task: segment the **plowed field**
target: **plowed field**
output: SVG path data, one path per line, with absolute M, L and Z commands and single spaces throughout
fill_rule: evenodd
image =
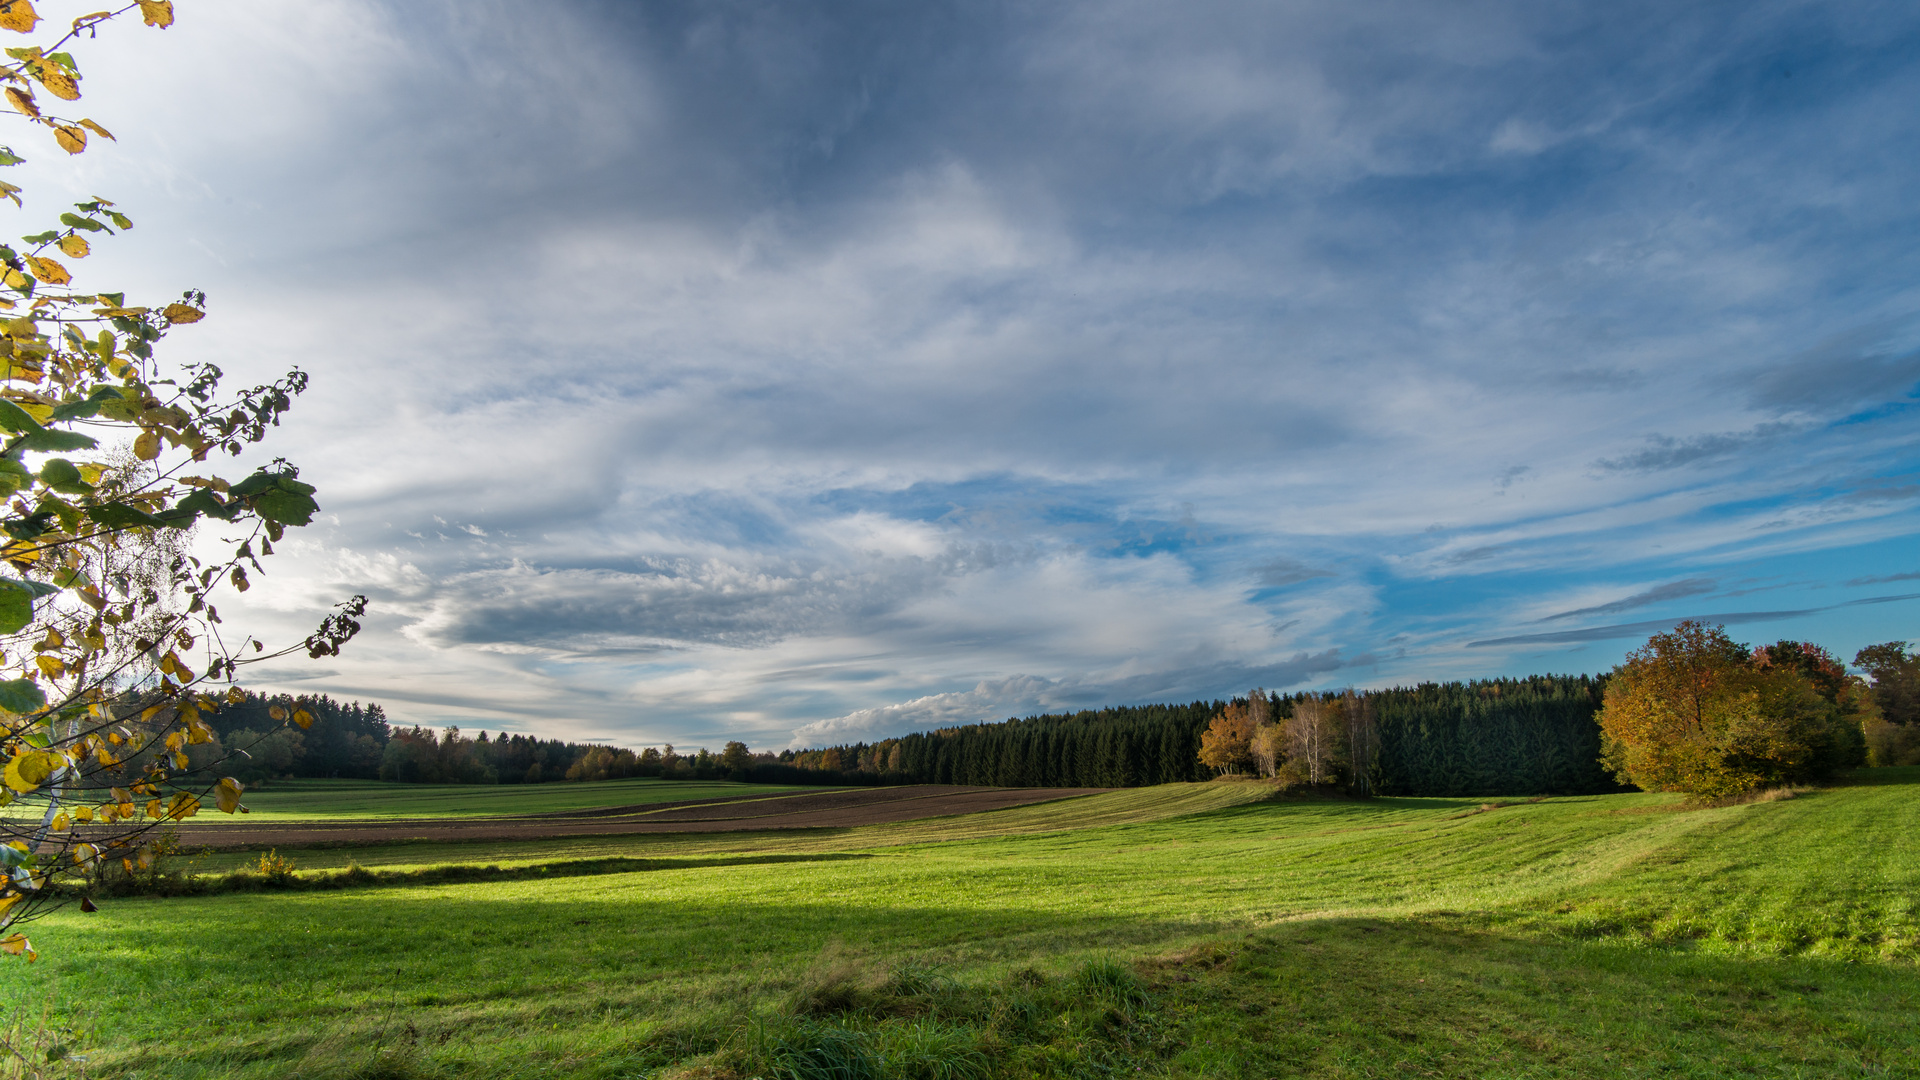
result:
M 799 793 L 635 805 L 528 815 L 462 819 L 432 818 L 381 821 L 188 824 L 179 829 L 183 846 L 223 849 L 278 846 L 355 845 L 410 841 L 508 840 L 646 833 L 714 832 L 863 826 L 1001 809 L 1091 794 L 1103 789 L 1014 789 L 921 785 L 815 793 Z

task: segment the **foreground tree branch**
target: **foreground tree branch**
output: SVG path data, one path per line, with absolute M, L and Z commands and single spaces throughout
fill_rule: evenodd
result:
M 304 650 L 313 658 L 333 655 L 359 631 L 365 597 L 345 601 L 304 641 L 271 650 L 259 639 L 225 632 L 216 602 L 229 591 L 244 593 L 287 528 L 308 524 L 317 510 L 315 491 L 284 458 L 228 479 L 217 464 L 241 456 L 266 439 L 308 384 L 298 368 L 272 383 L 231 391 L 211 363 L 167 370 L 156 361 L 155 348 L 169 333 L 207 317 L 206 297 L 195 289 L 159 306 L 132 304 L 121 291 L 81 291 L 67 262 L 86 259 L 93 244 L 134 227 L 112 201 L 96 198 L 76 205 L 18 247 L 0 247 L 0 687 L 0 952 L 32 958 L 34 946 L 18 928 L 62 902 L 52 885 L 117 860 L 127 872 L 152 863 L 156 832 L 211 805 L 226 813 L 243 812 L 241 782 L 219 774 L 224 753 L 204 717 L 241 696 L 235 681 L 245 666 Z M 93 119 L 57 113 L 55 104 L 81 100 L 79 64 L 65 49 L 124 17 L 164 31 L 174 20 L 172 0 L 142 1 L 73 18 L 48 44 L 6 48 L 0 89 L 17 122 L 43 129 L 68 156 L 86 152 L 90 136 L 114 137 Z M 44 22 L 29 0 L 0 0 L 0 31 L 33 35 Z M 199 528 L 217 529 L 227 549 L 211 559 L 189 542 Z M 312 717 L 276 705 L 273 719 L 305 728 Z M 21 187 L 0 181 L 0 197 L 25 207 Z M 0 146 L 0 166 L 23 161 L 11 148 Z

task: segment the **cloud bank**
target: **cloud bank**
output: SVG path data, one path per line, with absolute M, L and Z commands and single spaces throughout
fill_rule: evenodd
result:
M 214 316 L 167 347 L 253 380 L 299 363 L 315 380 L 277 445 L 320 489 L 325 518 L 287 547 L 232 619 L 291 636 L 352 591 L 375 598 L 367 635 L 336 662 L 276 666 L 265 685 L 383 700 L 398 719 L 641 742 L 790 744 L 1117 703 L 1606 665 L 1712 590 L 1774 597 L 1722 620 L 1851 648 L 1913 634 L 1913 598 L 1848 593 L 1909 574 L 1920 493 L 1920 257 L 1913 245 L 1920 16 L 1898 8 L 1489 4 L 1465 11 L 1401 4 L 860 5 L 318 2 L 289 8 L 207 0 L 158 41 L 106 34 L 84 54 L 90 99 L 122 143 L 69 163 L 34 158 L 31 213 L 98 190 L 141 222 L 88 266 L 137 294 L 206 288 Z M 1633 610 L 1641 623 L 1541 631 Z

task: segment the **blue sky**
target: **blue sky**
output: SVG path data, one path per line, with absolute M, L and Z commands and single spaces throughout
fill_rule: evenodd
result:
M 286 546 L 238 619 L 291 636 L 343 594 L 373 597 L 368 631 L 341 659 L 272 670 L 273 687 L 379 700 L 407 722 L 653 743 L 789 745 L 1102 704 L 1534 672 L 1605 670 L 1659 624 L 1713 615 L 1744 640 L 1812 639 L 1841 652 L 1920 634 L 1920 10 L 1897 4 L 1414 4 L 308 3 L 192 2 L 166 34 L 121 27 L 80 51 L 91 109 L 122 141 L 72 162 L 33 161 L 31 213 L 95 192 L 117 199 L 141 224 L 87 267 L 146 296 L 206 288 L 214 316 L 168 348 L 254 379 L 298 362 L 315 381 L 277 446 L 319 486 L 326 519 Z

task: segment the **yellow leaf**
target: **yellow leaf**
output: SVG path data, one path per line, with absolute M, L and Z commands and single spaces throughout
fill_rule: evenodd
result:
M 30 93 L 15 87 L 7 87 L 4 92 L 5 96 L 10 104 L 19 112 L 27 116 L 37 118 L 41 114 L 33 101 Z
M 5 896 L 0 896 L 0 926 L 5 925 L 10 919 L 7 913 L 15 905 L 25 898 L 23 893 L 16 892 Z
M 8 763 L 0 777 L 7 787 L 24 794 L 34 791 L 50 777 L 55 770 L 65 763 L 62 756 L 53 752 L 29 750 L 16 756 Z
M 310 728 L 314 720 L 313 716 L 307 711 L 303 709 L 296 709 L 293 714 L 292 718 L 294 723 L 298 724 L 303 730 Z
M 156 431 L 149 429 L 144 431 L 134 441 L 134 453 L 139 460 L 150 461 L 158 457 L 161 449 L 161 437 Z
M 197 815 L 201 805 L 200 801 L 196 796 L 183 792 L 173 796 L 169 803 L 168 812 L 168 817 L 174 820 L 178 820 Z
M 50 258 L 28 255 L 26 259 L 35 274 L 42 282 L 57 285 L 66 284 L 71 281 L 71 275 L 63 265 Z
M 22 33 L 30 33 L 40 19 L 29 0 L 0 0 L 0 27 Z
M 74 75 L 56 64 L 43 62 L 32 67 L 31 74 L 56 97 L 70 101 L 79 99 L 81 95 Z
M 73 258 L 84 258 L 90 254 L 90 247 L 85 239 L 76 235 L 70 235 L 58 240 L 58 248 Z
M 205 317 L 205 313 L 199 309 L 183 303 L 175 302 L 168 305 L 162 311 L 163 316 L 171 322 L 177 324 L 187 324 L 197 322 Z
M 221 778 L 214 791 L 218 808 L 224 813 L 231 814 L 240 808 L 239 800 L 244 787 L 242 783 L 230 777 Z
M 55 125 L 54 129 L 57 143 L 70 154 L 79 154 L 85 150 L 87 142 L 87 135 L 85 130 L 77 126 L 69 125 Z
M 215 733 L 211 727 L 203 722 L 196 719 L 188 721 L 187 726 L 188 743 L 196 745 L 209 743 L 215 741 Z
M 283 722 L 288 719 L 288 712 L 284 707 L 278 704 L 273 704 L 269 709 L 270 718 L 276 721 Z
M 162 801 L 156 798 L 151 800 L 146 804 L 145 811 L 147 817 L 157 820 L 162 818 Z
M 99 850 L 96 846 L 85 843 L 75 845 L 72 851 L 72 856 L 76 862 L 83 866 L 89 863 L 98 856 Z M 91 815 L 81 820 L 91 820 Z
M 16 933 L 0 940 L 0 950 L 10 955 L 17 956 L 24 955 L 29 962 L 37 961 L 37 953 L 32 947 L 29 941 L 23 934 Z M 17 3 L 25 0 L 16 0 Z
M 84 823 L 93 821 L 94 816 L 93 811 L 90 807 L 84 806 L 80 806 L 75 809 L 73 816 L 75 820 Z
M 51 824 L 51 828 L 56 831 L 64 831 L 69 828 L 70 820 L 67 814 L 63 812 L 56 815 Z
M 145 24 L 163 29 L 172 25 L 174 16 L 172 0 L 138 0 Z
M 118 141 L 107 129 L 90 119 L 84 118 L 79 121 L 80 126 L 86 128 L 94 133 L 113 141 Z
M 40 670 L 51 678 L 60 678 L 65 674 L 66 666 L 59 657 L 43 654 L 36 658 L 36 663 Z
M 183 751 L 175 751 L 173 754 L 173 760 L 177 769 L 186 770 L 189 765 L 189 759 L 187 754 Z

